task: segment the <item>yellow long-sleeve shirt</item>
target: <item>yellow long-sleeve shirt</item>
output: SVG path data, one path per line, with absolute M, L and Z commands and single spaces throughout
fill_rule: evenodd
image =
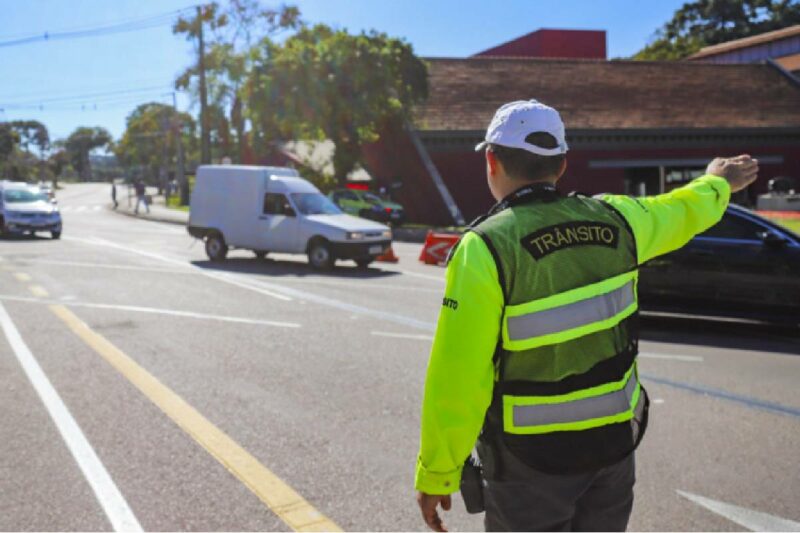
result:
M 463 463 L 475 444 L 491 401 L 494 384 L 494 368 L 492 359 L 498 342 L 504 303 L 496 266 L 492 255 L 481 238 L 470 231 L 462 238 L 447 268 L 445 296 L 438 321 L 427 372 L 422 412 L 420 449 L 416 467 L 415 488 L 429 494 L 449 494 L 458 490 Z M 729 203 L 730 187 L 725 179 L 707 174 L 685 186 L 662 195 L 634 199 L 626 196 L 606 195 L 602 198 L 617 209 L 628 222 L 636 239 L 639 264 L 683 246 L 694 236 L 719 221 Z

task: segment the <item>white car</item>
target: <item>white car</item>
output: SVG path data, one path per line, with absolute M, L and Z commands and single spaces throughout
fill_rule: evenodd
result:
M 26 183 L 18 182 L 2 181 L 0 185 L 0 230 L 4 233 L 24 233 L 49 232 L 53 239 L 59 239 L 62 232 L 62 221 L 58 206 L 51 202 L 47 194 L 42 192 L 39 188 Z
M 212 261 L 222 261 L 230 248 L 250 249 L 261 259 L 269 252 L 307 254 L 311 266 L 318 269 L 330 269 L 337 259 L 353 259 L 359 267 L 365 267 L 391 247 L 391 231 L 389 227 L 379 223 L 345 214 L 313 185 L 300 177 L 293 168 L 229 165 L 208 165 L 198 167 L 195 185 L 191 195 L 190 217 L 187 229 L 192 236 L 205 240 L 206 253 Z

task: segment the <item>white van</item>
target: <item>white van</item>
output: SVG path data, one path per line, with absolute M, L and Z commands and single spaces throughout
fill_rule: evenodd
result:
M 365 267 L 388 250 L 391 244 L 391 230 L 383 224 L 345 214 L 313 185 L 300 177 L 294 169 L 277 167 L 228 165 L 205 165 L 198 168 L 195 185 L 192 191 L 188 231 L 192 236 L 205 240 L 206 253 L 212 261 L 222 261 L 230 248 L 251 249 L 260 259 L 270 252 L 307 254 L 309 262 L 314 268 L 329 269 L 337 259 L 353 259 L 359 267 Z

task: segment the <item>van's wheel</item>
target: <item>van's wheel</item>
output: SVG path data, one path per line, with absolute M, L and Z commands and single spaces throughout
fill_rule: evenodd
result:
M 256 258 L 260 260 L 264 260 L 267 257 L 268 253 L 267 251 L 254 251 L 254 254 Z
M 221 261 L 225 259 L 228 251 L 228 247 L 225 242 L 223 236 L 219 233 L 212 233 L 206 238 L 205 247 L 207 255 L 211 261 Z
M 56 240 L 59 239 L 60 239 L 61 233 L 61 231 L 52 231 L 51 234 L 52 239 Z
M 355 259 L 356 266 L 360 269 L 365 269 L 375 260 L 372 258 L 360 258 L 359 259 Z
M 323 240 L 316 240 L 310 244 L 308 251 L 308 257 L 309 263 L 314 269 L 321 270 L 328 270 L 332 268 L 334 260 L 327 242 Z

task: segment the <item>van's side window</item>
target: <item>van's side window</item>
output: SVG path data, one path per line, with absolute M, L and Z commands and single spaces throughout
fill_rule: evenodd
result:
M 263 209 L 263 214 L 281 215 L 286 213 L 285 212 L 284 206 L 288 204 L 288 201 L 285 195 L 273 193 L 266 193 L 264 198 Z

